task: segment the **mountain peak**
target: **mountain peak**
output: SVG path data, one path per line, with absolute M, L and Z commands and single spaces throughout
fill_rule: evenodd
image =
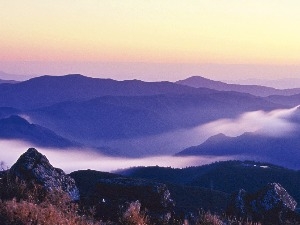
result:
M 46 157 L 46 156 L 43 155 L 34 148 L 30 148 L 18 159 L 22 160 L 23 159 L 30 158 L 37 159 L 37 158 L 41 159 L 45 159 L 49 162 Z
M 181 84 L 182 84 L 194 87 L 207 87 L 207 85 L 209 86 L 213 84 L 216 85 L 225 85 L 227 84 L 220 81 L 217 81 L 203 77 L 204 76 L 193 76 L 186 78 L 187 79 L 177 81 L 176 83 Z
M 36 77 L 29 79 L 29 81 L 37 80 L 52 79 L 57 79 L 72 78 L 89 78 L 93 79 L 91 77 L 85 76 L 81 74 L 68 74 L 59 76 L 51 75 L 44 75 Z

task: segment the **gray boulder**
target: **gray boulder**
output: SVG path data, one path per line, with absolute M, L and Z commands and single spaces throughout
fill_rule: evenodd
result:
M 57 190 L 61 190 L 65 192 L 70 196 L 72 200 L 79 200 L 80 197 L 78 188 L 76 187 L 75 180 L 69 176 L 65 174 L 63 170 L 53 167 L 50 163 L 46 157 L 33 148 L 29 148 L 24 154 L 22 154 L 15 164 L 10 168 L 9 173 L 12 176 L 16 177 L 21 180 L 28 181 L 32 181 L 44 187 L 48 191 Z
M 269 184 L 255 193 L 248 193 L 243 190 L 238 191 L 238 192 L 233 194 L 229 203 L 227 209 L 228 214 L 234 215 L 238 217 L 246 218 L 250 218 L 250 219 L 264 222 L 266 224 L 280 224 L 283 220 L 288 219 L 296 219 L 296 215 L 295 211 L 297 203 L 280 184 L 276 183 L 269 183 Z
M 296 209 L 297 203 L 280 184 L 276 183 L 270 183 L 264 188 L 260 190 L 251 197 L 249 202 L 251 207 L 252 212 L 255 217 L 261 218 L 269 221 L 271 220 L 275 222 L 280 221 L 285 217 Z

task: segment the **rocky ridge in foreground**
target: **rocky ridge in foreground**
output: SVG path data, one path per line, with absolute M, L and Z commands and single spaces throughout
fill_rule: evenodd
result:
M 0 186 L 1 193 L 0 218 L 6 216 L 1 214 L 5 209 L 5 201 L 13 201 L 9 204 L 24 204 L 23 199 L 7 198 L 3 194 L 3 187 L 10 187 L 3 185 L 7 177 L 16 179 L 27 184 L 36 183 L 49 193 L 56 191 L 61 191 L 69 196 L 72 202 L 76 201 L 81 209 L 94 208 L 93 220 L 112 221 L 116 224 L 123 224 L 119 219 L 127 213 L 129 209 L 134 210 L 138 218 L 147 220 L 149 224 L 178 224 L 185 219 L 191 224 L 199 222 L 199 218 L 203 218 L 208 215 L 213 220 L 232 225 L 236 223 L 227 218 L 241 218 L 241 222 L 249 220 L 259 222 L 263 224 L 282 224 L 286 221 L 292 222 L 292 224 L 300 224 L 300 216 L 296 211 L 297 202 L 294 199 L 279 183 L 270 183 L 264 187 L 254 192 L 249 193 L 241 189 L 232 195 L 228 202 L 223 195 L 212 190 L 203 191 L 203 189 L 195 187 L 181 186 L 169 183 L 165 184 L 154 180 L 126 177 L 120 175 L 89 170 L 77 171 L 69 175 L 65 174 L 62 170 L 52 166 L 46 157 L 33 148 L 31 148 L 26 151 L 9 170 L 1 173 Z M 226 217 L 216 216 L 209 214 L 197 214 L 197 209 L 201 209 L 205 201 L 213 200 L 214 195 L 221 197 L 220 201 L 227 201 Z M 37 200 L 32 201 L 44 210 L 46 206 Z M 182 203 L 190 204 L 181 200 L 178 196 L 194 202 L 188 206 Z M 215 199 L 207 204 L 213 209 L 216 203 Z M 73 211 L 74 217 L 78 219 L 80 216 Z M 27 207 L 36 207 L 29 202 Z M 190 198 L 194 195 L 194 199 Z M 66 203 L 68 205 L 74 203 Z

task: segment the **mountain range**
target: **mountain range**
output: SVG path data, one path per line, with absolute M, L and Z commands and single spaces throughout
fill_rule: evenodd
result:
M 189 217 L 200 208 L 217 212 L 225 212 L 231 200 L 243 210 L 242 206 L 255 208 L 259 201 L 264 205 L 275 210 L 280 219 L 286 202 L 292 202 L 294 212 L 296 201 L 300 202 L 300 174 L 299 169 L 300 151 L 300 88 L 282 90 L 258 85 L 234 85 L 199 77 L 192 77 L 175 83 L 169 82 L 147 82 L 136 80 L 117 81 L 110 79 L 92 78 L 77 74 L 61 76 L 41 76 L 24 81 L 0 83 L 0 144 L 2 149 L 2 140 L 26 142 L 33 146 L 42 147 L 42 151 L 49 153 L 69 153 L 70 158 L 69 162 L 77 165 L 76 161 L 88 166 L 90 162 L 109 164 L 114 156 L 120 162 L 123 156 L 142 159 L 129 159 L 134 165 L 138 162 L 170 159 L 180 161 L 181 168 L 161 167 L 156 166 L 146 167 L 139 166 L 107 173 L 88 169 L 73 172 L 69 175 L 51 165 L 46 157 L 33 148 L 28 149 L 9 170 L 0 172 L 0 184 L 5 186 L 10 174 L 30 182 L 34 180 L 48 190 L 59 188 L 67 193 L 83 207 L 93 207 L 98 218 L 110 219 L 117 215 L 120 206 L 139 199 L 143 207 L 148 208 L 152 216 L 160 217 L 179 215 L 183 218 Z M 194 165 L 204 164 L 206 159 L 210 161 L 235 159 L 231 161 L 217 162 L 203 166 L 185 167 L 182 162 L 192 161 Z M 86 154 L 85 149 L 111 156 L 105 157 L 91 154 L 89 159 L 77 155 Z M 167 144 L 172 150 L 166 151 Z M 85 159 L 92 161 L 80 162 Z M 8 153 L 2 150 L 3 155 Z M 278 212 L 278 203 L 281 207 Z M 252 194 L 247 194 L 243 189 Z M 126 141 L 132 145 L 126 145 Z
M 165 94 L 187 94 L 210 93 L 215 91 L 205 88 L 197 89 L 176 84 L 169 82 L 145 82 L 137 80 L 123 81 L 118 81 L 110 79 L 103 79 L 86 77 L 81 75 L 69 75 L 65 76 L 43 76 L 30 79 L 26 81 L 15 84 L 0 84 L 0 106 L 5 107 L 13 107 L 21 109 L 27 109 L 38 108 L 66 101 L 81 101 L 103 96 L 141 96 Z
M 131 142 L 143 142 L 144 138 L 155 138 L 167 133 L 175 140 L 179 136 L 172 136 L 172 132 L 191 130 L 199 126 L 216 121 L 226 119 L 235 119 L 248 112 L 262 110 L 267 112 L 278 109 L 286 109 L 300 105 L 300 89 L 280 90 L 268 87 L 256 86 L 233 85 L 211 80 L 201 77 L 194 77 L 174 83 L 170 82 L 145 82 L 137 80 L 118 81 L 109 79 L 92 78 L 77 74 L 61 76 L 43 76 L 16 83 L 10 83 L 0 84 L 0 117 L 3 128 L 2 138 L 6 138 L 30 141 L 33 145 L 60 147 L 84 146 L 98 150 L 103 148 L 105 154 L 136 157 L 141 156 L 165 154 L 163 149 L 152 148 L 153 150 L 134 149 L 122 144 L 116 146 L 115 143 L 121 140 L 127 140 Z M 291 152 L 296 151 L 295 147 L 300 146 L 295 132 L 295 137 L 277 138 L 266 137 L 246 133 L 234 138 L 219 135 L 208 140 L 198 147 L 192 147 L 202 150 L 192 151 L 188 149 L 177 154 L 182 155 L 231 155 L 235 154 L 264 157 L 271 154 L 271 148 L 277 151 L 272 160 L 279 160 L 282 155 L 281 149 L 289 148 Z M 266 152 L 257 153 L 256 147 L 266 146 Z M 294 159 L 290 156 L 286 159 L 294 162 L 299 155 L 295 152 Z M 151 142 L 147 142 L 148 147 L 151 148 Z M 293 122 L 299 124 L 299 118 Z M 177 151 L 176 145 L 173 151 Z M 199 139 L 199 144 L 203 143 Z M 219 142 L 221 147 L 217 146 Z
M 139 137 L 147 135 L 152 135 L 183 128 L 189 128 L 222 118 L 233 118 L 244 112 L 260 110 L 272 110 L 283 106 L 247 94 L 230 92 L 222 93 L 172 95 L 136 96 L 109 96 L 97 98 L 86 101 L 76 101 L 59 103 L 54 105 L 28 111 L 24 111 L 32 120 L 41 125 L 63 134 L 72 136 L 74 138 L 95 139 L 99 138 L 112 139 L 135 137 Z

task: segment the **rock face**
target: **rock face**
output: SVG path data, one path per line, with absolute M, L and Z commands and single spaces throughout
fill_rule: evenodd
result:
M 271 183 L 266 186 L 266 187 L 255 194 L 253 199 L 250 203 L 254 212 L 257 214 L 263 213 L 274 212 L 283 212 L 294 211 L 296 207 L 297 203 L 287 192 L 280 184 L 276 183 Z
M 30 148 L 22 155 L 20 157 L 17 161 L 11 168 L 9 171 L 10 175 L 17 177 L 22 180 L 29 181 L 33 181 L 43 186 L 47 190 L 51 191 L 52 190 L 61 190 L 69 194 L 72 200 L 79 200 L 80 196 L 79 191 L 75 184 L 75 180 L 69 176 L 65 174 L 63 170 L 55 168 L 51 165 L 46 157 L 33 148 Z
M 232 215 L 245 218 L 247 217 L 256 220 L 264 221 L 267 224 L 277 224 L 281 223 L 285 219 L 291 219 L 294 215 L 294 211 L 296 208 L 297 203 L 287 192 L 280 184 L 276 183 L 269 183 L 268 185 L 257 192 L 250 194 L 243 190 L 237 191 L 239 192 L 233 194 L 230 201 L 228 205 L 227 212 Z

